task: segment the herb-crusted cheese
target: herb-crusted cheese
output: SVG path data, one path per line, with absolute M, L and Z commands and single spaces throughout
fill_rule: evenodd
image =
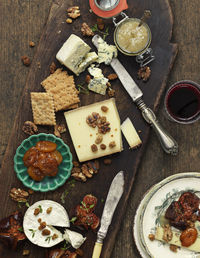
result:
M 56 55 L 57 60 L 62 64 L 72 71 L 77 75 L 80 73 L 79 66 L 82 62 L 84 59 L 87 53 L 89 53 L 90 49 L 91 49 L 82 39 L 77 36 L 73 34 L 71 34 L 71 35 L 63 45 Z
M 141 139 L 140 138 L 131 121 L 128 117 L 122 124 L 121 127 L 122 132 L 124 135 L 126 139 L 129 144 L 130 148 L 135 148 L 141 145 L 142 143 Z
M 93 159 L 112 154 L 118 152 L 122 151 L 122 144 L 120 124 L 120 120 L 114 97 L 105 101 L 99 102 L 70 111 L 64 113 L 65 117 L 68 127 L 73 143 L 77 155 L 80 162 L 82 162 Z M 99 144 L 97 144 L 97 151 L 93 153 L 91 146 L 94 145 L 96 139 L 98 134 L 98 127 L 94 128 L 88 125 L 86 121 L 87 117 L 94 112 L 98 113 L 101 117 L 105 116 L 107 120 L 110 124 L 110 131 L 105 134 L 101 134 L 103 137 L 101 144 L 103 144 L 107 147 L 105 149 L 101 149 Z M 115 146 L 113 148 L 108 145 L 112 142 L 115 142 Z M 105 112 L 101 109 L 104 106 L 109 109 Z
M 99 58 L 98 59 L 98 63 L 103 63 L 103 62 L 107 65 L 109 65 L 111 63 L 112 59 L 117 57 L 117 50 L 116 46 L 112 45 L 108 45 L 101 37 L 98 41 L 98 54 Z

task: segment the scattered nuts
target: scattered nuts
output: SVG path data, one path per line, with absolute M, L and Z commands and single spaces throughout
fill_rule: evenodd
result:
M 29 193 L 19 188 L 18 189 L 14 188 L 12 188 L 10 192 L 10 196 L 12 199 L 13 200 L 19 202 L 27 202 L 27 199 L 29 195 Z
M 165 225 L 164 224 L 163 230 L 164 228 L 163 239 L 164 241 L 168 242 L 172 240 L 173 234 L 173 233 L 169 224 Z
M 49 207 L 46 211 L 47 214 L 50 214 L 52 210 L 52 207 Z
M 104 150 L 106 149 L 106 145 L 105 144 L 101 144 L 100 147 L 103 151 Z
M 28 189 L 29 194 L 33 194 L 35 192 L 31 189 Z
M 57 234 L 53 234 L 52 239 L 53 240 L 57 239 L 58 237 L 58 235 Z
M 50 68 L 50 73 L 53 74 L 56 70 L 56 64 L 53 62 L 52 62 L 49 68 Z
M 107 87 L 111 87 L 111 83 L 109 82 L 106 83 Z
M 109 143 L 109 147 L 111 148 L 114 148 L 116 145 L 115 141 L 113 141 Z
M 54 128 L 54 135 L 60 138 L 61 138 L 61 134 L 65 132 L 66 132 L 66 128 L 64 124 L 60 124 L 62 125 L 55 125 Z
M 102 142 L 103 138 L 103 136 L 102 135 L 98 135 L 95 141 L 96 144 L 100 144 Z
M 45 236 L 50 235 L 51 232 L 49 231 L 51 230 L 45 229 L 42 231 L 42 235 Z
M 110 88 L 108 90 L 108 96 L 110 97 L 114 97 L 115 95 L 115 90 Z
M 113 73 L 111 74 L 110 74 L 106 77 L 110 80 L 114 80 L 118 78 L 117 74 Z
M 29 66 L 31 63 L 31 61 L 29 57 L 27 56 L 23 56 L 22 55 L 21 60 L 25 66 Z
M 46 222 L 41 222 L 39 227 L 38 228 L 39 230 L 43 230 L 46 226 Z
M 170 245 L 170 250 L 174 252 L 177 252 L 178 246 L 171 244 Z
M 40 209 L 38 208 L 37 207 L 34 211 L 34 214 L 35 216 L 39 214 L 40 213 Z
M 107 122 L 107 120 L 105 116 L 103 116 L 100 118 L 100 122 L 103 124 Z
M 74 167 L 79 167 L 80 164 L 78 163 L 80 162 L 74 161 L 73 162 Z
M 75 19 L 80 16 L 80 11 L 79 6 L 74 6 L 69 8 L 68 7 L 67 12 L 69 17 L 73 19 Z
M 38 221 L 40 224 L 42 222 L 41 218 L 39 218 Z
M 150 67 L 146 66 L 145 67 L 141 67 L 138 71 L 137 75 L 138 79 L 141 79 L 145 82 L 149 80 L 147 79 L 149 79 L 151 74 L 151 70 Z
M 98 150 L 98 149 L 97 145 L 93 144 L 92 146 L 91 144 L 91 148 L 92 152 L 97 152 Z
M 23 132 L 29 135 L 33 135 L 37 133 L 38 132 L 38 128 L 37 127 L 33 122 L 29 121 L 25 121 L 24 126 L 23 124 L 22 130 Z
M 108 111 L 108 107 L 104 106 L 102 106 L 101 109 L 103 112 L 107 112 Z
M 54 127 L 54 135 L 57 137 L 61 138 L 61 135 L 58 129 L 58 126 L 56 124 Z
M 110 159 L 104 159 L 103 161 L 105 165 L 110 165 L 112 162 L 112 160 Z
M 86 164 L 83 164 L 81 168 L 82 173 L 87 177 L 90 178 L 92 177 L 92 174 L 90 173 L 88 168 Z
M 72 23 L 72 19 L 71 18 L 67 18 L 66 21 L 66 23 L 71 24 Z
M 28 256 L 30 254 L 30 250 L 28 250 L 24 249 L 22 255 L 24 256 Z
M 94 32 L 92 30 L 88 25 L 88 24 L 84 22 L 81 27 L 81 31 L 84 37 L 85 36 L 94 36 Z
M 151 241 L 154 241 L 155 239 L 155 235 L 153 234 L 149 234 L 148 237 Z
M 34 47 L 35 45 L 36 44 L 32 41 L 30 41 L 29 44 L 30 47 Z
M 103 19 L 99 18 L 97 18 L 97 25 L 99 30 L 103 30 L 104 28 L 104 24 Z
M 89 171 L 89 172 L 93 174 L 94 173 L 98 173 L 99 167 L 99 163 L 96 159 L 95 161 L 88 162 L 87 164 Z
M 90 81 L 91 80 L 91 76 L 90 75 L 86 75 L 85 81 L 88 85 Z
M 72 173 L 71 176 L 75 178 L 73 179 L 77 179 L 76 180 L 85 182 L 87 180 L 85 175 L 82 174 L 82 172 L 78 173 Z
M 63 124 L 61 124 L 57 126 L 58 131 L 62 134 L 62 133 L 66 132 L 66 126 Z

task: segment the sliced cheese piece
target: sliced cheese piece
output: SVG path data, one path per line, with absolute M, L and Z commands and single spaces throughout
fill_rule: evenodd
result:
M 80 162 L 89 160 L 108 155 L 118 152 L 122 151 L 122 143 L 120 125 L 120 120 L 118 112 L 116 106 L 114 97 L 105 101 L 99 102 L 70 111 L 64 113 L 65 117 L 68 127 L 73 143 L 77 155 Z M 93 128 L 88 125 L 85 119 L 94 112 L 100 113 L 100 116 L 106 116 L 108 122 L 110 122 L 110 126 L 111 130 L 105 134 L 102 134 L 103 138 L 102 144 L 106 144 L 106 149 L 104 150 L 100 148 L 100 145 L 97 145 L 98 150 L 95 152 L 92 151 L 91 146 L 94 144 L 98 134 L 98 128 Z M 103 112 L 101 109 L 102 106 L 106 106 L 109 110 L 107 112 Z M 109 144 L 114 141 L 116 143 L 115 147 L 111 148 Z
M 94 76 L 94 78 L 90 80 L 89 84 L 88 85 L 88 89 L 94 92 L 104 95 L 106 94 L 107 85 L 108 79 L 104 77 L 104 76 L 101 69 L 96 67 L 93 64 L 92 66 L 88 68 L 89 73 L 93 76 Z
M 186 248 L 181 245 L 180 238 L 180 233 L 176 231 L 173 231 L 172 229 L 173 236 L 171 241 L 167 242 L 168 244 L 170 244 L 178 246 L 184 248 Z M 199 252 L 200 252 L 200 238 L 198 237 L 194 243 L 188 247 L 187 248 L 188 249 L 192 251 Z M 155 237 L 155 239 L 159 240 L 166 243 L 166 240 L 165 242 L 163 239 L 164 230 L 163 227 L 157 227 Z
M 98 43 L 98 54 L 99 58 L 98 59 L 98 63 L 103 63 L 103 62 L 107 65 L 109 65 L 114 57 L 115 58 L 116 58 L 118 53 L 117 50 L 116 46 L 112 45 L 108 45 L 102 38 L 99 38 Z
M 97 78 L 91 79 L 88 85 L 88 89 L 94 92 L 98 93 L 102 95 L 105 95 L 106 93 L 108 79 L 104 77 L 102 78 Z
M 90 52 L 87 54 L 86 55 L 84 59 L 80 64 L 78 69 L 78 73 L 80 73 L 84 71 L 85 71 L 85 70 L 89 65 L 93 63 L 98 59 L 98 55 L 94 52 Z
M 78 76 L 80 72 L 79 67 L 79 66 L 84 59 L 87 53 L 89 53 L 89 52 L 91 48 L 80 38 L 74 34 L 71 34 L 71 35 L 63 45 L 56 55 L 57 60 L 62 64 L 64 65 Z
M 85 238 L 79 233 L 72 231 L 68 229 L 66 229 L 64 233 L 63 238 L 72 245 L 73 248 L 77 249 L 83 244 L 86 239 L 86 236 Z
M 128 117 L 122 124 L 121 127 L 122 132 L 124 135 L 131 149 L 132 148 L 136 148 L 142 144 L 142 142 L 140 138 L 131 121 Z

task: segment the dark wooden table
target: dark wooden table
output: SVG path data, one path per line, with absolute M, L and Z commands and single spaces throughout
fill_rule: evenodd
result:
M 1 94 L 0 109 L 0 164 L 4 154 L 13 123 L 22 90 L 24 87 L 29 68 L 22 65 L 20 59 L 22 55 L 34 56 L 36 48 L 30 48 L 28 43 L 31 40 L 37 44 L 46 21 L 52 0 L 45 1 L 35 0 L 0 0 L 0 90 Z M 158 117 L 167 130 L 172 134 L 179 144 L 179 155 L 175 157 L 170 156 L 161 151 L 160 146 L 153 132 L 151 133 L 147 147 L 137 174 L 125 216 L 118 235 L 112 256 L 116 258 L 139 257 L 139 255 L 134 244 L 132 234 L 132 225 L 136 209 L 143 195 L 149 187 L 170 175 L 181 172 L 194 171 L 200 171 L 200 122 L 190 125 L 181 125 L 168 121 L 165 116 L 163 109 L 163 99 L 159 107 Z M 183 1 L 170 0 L 170 2 L 174 16 L 174 27 L 172 41 L 178 43 L 179 51 L 173 68 L 169 76 L 166 89 L 173 83 L 179 80 L 185 79 L 189 79 L 200 83 L 200 64 L 199 60 L 200 52 L 199 42 L 200 36 L 200 27 L 199 18 L 200 0 L 181 0 Z M 73 1 L 68 0 L 70 5 Z M 8 174 L 14 171 L 7 171 Z

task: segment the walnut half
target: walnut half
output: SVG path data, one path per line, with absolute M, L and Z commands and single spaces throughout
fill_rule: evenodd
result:
M 94 33 L 88 25 L 87 23 L 83 23 L 81 27 L 81 31 L 84 37 L 85 36 L 93 36 L 94 34 Z
M 29 135 L 32 135 L 37 133 L 38 131 L 38 129 L 36 125 L 31 121 L 26 121 L 23 126 L 22 128 L 23 132 Z
M 27 199 L 29 195 L 29 193 L 19 188 L 18 189 L 16 188 L 12 188 L 10 192 L 10 196 L 12 199 L 13 200 L 19 202 L 27 202 Z
M 73 19 L 75 19 L 79 17 L 80 15 L 80 11 L 79 6 L 75 6 L 68 8 L 67 11 L 69 17 Z

